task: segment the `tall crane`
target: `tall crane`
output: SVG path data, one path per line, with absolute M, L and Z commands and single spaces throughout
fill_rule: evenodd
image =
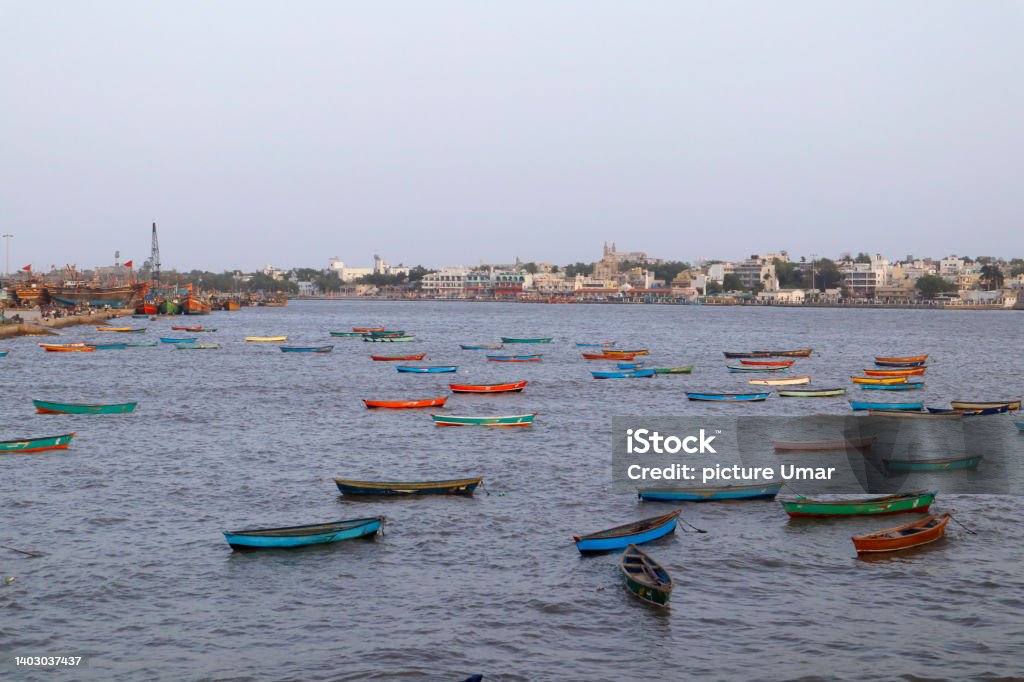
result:
M 160 260 L 159 246 L 156 223 L 152 223 L 152 232 L 151 255 L 150 259 L 152 272 L 152 279 L 155 283 L 159 283 L 160 279 L 160 269 L 161 265 Z

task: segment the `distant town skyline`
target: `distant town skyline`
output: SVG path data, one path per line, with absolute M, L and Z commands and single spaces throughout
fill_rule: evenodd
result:
M 84 268 L 149 257 L 149 223 L 158 222 L 164 268 L 251 271 L 265 265 L 324 267 L 331 256 L 362 267 L 378 253 L 392 263 L 437 267 L 486 261 L 593 262 L 605 240 L 661 258 L 694 262 L 701 257 L 731 260 L 784 248 L 798 257 L 865 251 L 886 256 L 1024 255 L 1024 198 L 1017 185 L 1024 148 L 1024 86 L 1016 72 L 1024 47 L 1018 38 L 1024 12 L 1018 3 L 819 3 L 797 0 L 772 5 L 671 2 L 632 4 L 575 1 L 494 5 L 465 2 L 370 4 L 313 1 L 297 5 L 231 0 L 216 4 L 7 2 L 0 28 L 0 59 L 8 66 L 1 120 L 5 137 L 0 160 L 0 224 L 11 269 L 75 263 Z

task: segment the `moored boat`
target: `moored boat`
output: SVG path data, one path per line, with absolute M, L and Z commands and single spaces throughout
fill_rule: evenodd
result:
M 94 350 L 122 350 L 126 348 L 126 342 L 121 342 L 119 343 L 91 344 Z
M 93 345 L 82 343 L 56 344 L 51 344 L 39 343 L 38 345 L 48 352 L 91 352 L 95 350 L 95 346 Z
M 779 378 L 758 378 L 748 379 L 748 383 L 754 385 L 782 386 L 791 385 L 798 385 L 809 384 L 811 381 L 811 375 L 802 375 L 802 376 Z
M 695 365 L 684 366 L 665 368 L 653 368 L 654 374 L 692 374 Z
M 864 369 L 863 372 L 866 376 L 876 377 L 913 376 L 922 375 L 926 372 L 926 367 L 915 367 L 911 368 L 869 369 Z
M 812 398 L 835 397 L 846 395 L 847 388 L 837 387 L 835 388 L 820 389 L 816 388 L 800 389 L 780 389 L 777 392 L 780 397 L 795 397 Z
M 218 330 L 216 328 L 212 328 L 206 327 L 199 325 L 193 326 L 171 326 L 171 330 L 176 331 L 183 331 L 196 333 L 201 332 L 215 332 Z
M 806 452 L 835 451 L 853 449 L 869 449 L 877 438 L 874 436 L 841 439 L 804 441 L 771 441 L 775 452 Z
M 95 326 L 96 331 L 103 332 L 128 333 L 145 333 L 146 328 L 121 327 L 99 326 Z
M 333 337 L 360 338 L 363 338 L 363 333 L 359 332 L 330 331 L 329 334 Z
M 634 370 L 612 371 L 591 371 L 593 379 L 609 379 L 632 378 L 648 378 L 652 377 L 656 374 L 653 369 L 638 369 Z
M 606 349 L 602 351 L 603 355 L 611 358 L 620 359 L 633 359 L 634 356 L 649 355 L 649 349 L 628 349 L 618 350 Z M 631 356 L 627 358 L 623 358 L 623 356 Z
M 634 362 L 618 363 L 616 366 L 617 369 L 622 370 L 634 370 L 642 368 L 645 362 Z
M 773 499 L 779 492 L 783 483 L 762 483 L 747 485 L 702 486 L 692 486 L 673 488 L 652 488 L 638 489 L 638 498 L 645 501 L 687 501 L 694 502 L 759 499 Z
M 1019 430 L 1019 431 L 1024 432 L 1024 422 L 1014 422 L 1015 427 Z
M 467 384 L 449 384 L 449 388 L 455 393 L 490 394 L 498 393 L 521 392 L 529 382 L 524 380 L 517 382 L 497 384 L 483 384 L 479 385 Z
M 328 353 L 333 351 L 334 347 L 333 345 L 328 345 L 324 346 L 303 347 L 299 346 L 281 346 L 280 351 L 288 353 Z
M 770 365 L 760 366 L 750 366 L 742 365 L 738 366 L 732 365 L 727 365 L 727 368 L 730 373 L 755 373 L 778 372 L 788 372 L 790 368 L 788 365 L 784 365 L 774 366 Z
M 365 333 L 380 332 L 386 331 L 386 327 L 353 327 L 352 331 L 361 335 Z
M 360 481 L 338 478 L 333 479 L 341 493 L 347 495 L 402 496 L 429 495 L 449 495 L 472 496 L 476 488 L 482 483 L 483 476 L 470 478 L 446 480 L 411 482 L 379 481 Z
M 858 411 L 868 410 L 885 411 L 922 411 L 925 405 L 921 402 L 882 403 L 878 402 L 854 401 L 850 401 L 851 409 Z
M 674 532 L 681 510 L 676 510 L 665 514 L 636 521 L 604 530 L 580 536 L 574 536 L 573 539 L 579 551 L 584 554 L 589 553 L 607 552 L 626 548 L 631 544 L 640 544 L 654 540 Z
M 825 500 L 802 497 L 780 499 L 779 501 L 790 517 L 884 515 L 913 512 L 926 513 L 935 499 L 936 491 L 917 491 L 870 498 Z
M 527 344 L 552 343 L 553 337 L 518 338 L 501 337 L 502 343 L 509 344 Z
M 540 362 L 543 357 L 539 354 L 534 355 L 503 355 L 499 356 L 495 355 L 487 355 L 486 357 L 487 361 L 496 362 Z
M 927 354 L 923 355 L 899 357 L 887 357 L 877 356 L 874 358 L 875 362 L 896 363 L 914 363 L 927 361 L 929 356 Z
M 287 341 L 288 336 L 270 336 L 266 337 L 252 336 L 248 336 L 243 339 L 247 342 L 266 343 L 279 343 Z
M 890 385 L 907 383 L 908 379 L 906 376 L 884 377 L 864 377 L 852 376 L 851 379 L 852 383 L 867 385 Z
M 615 346 L 617 342 L 615 341 L 608 341 L 606 342 L 578 342 L 574 345 L 577 347 L 604 347 L 606 348 Z
M 1015 399 L 1017 400 L 1003 401 L 980 402 L 960 401 L 955 400 L 950 402 L 952 409 L 967 410 L 978 410 L 990 408 L 994 408 L 1006 406 L 1009 411 L 1019 411 L 1021 408 L 1021 399 Z
M 457 371 L 457 366 L 431 366 L 427 367 L 409 366 L 396 366 L 396 371 L 404 373 L 449 373 Z
M 984 416 L 1007 413 L 1009 410 L 1009 405 L 1000 405 L 1002 406 L 978 409 L 962 410 L 947 408 L 936 408 L 928 407 L 927 412 L 934 414 L 962 414 L 965 416 Z
M 211 350 L 220 349 L 220 343 L 194 343 L 180 343 L 174 344 L 175 350 Z
M 114 414 L 131 413 L 137 408 L 137 402 L 109 404 L 65 403 L 33 399 L 33 403 L 38 413 L 43 414 Z
M 411 335 L 407 336 L 367 336 L 363 335 L 363 342 L 380 343 L 397 343 L 414 342 L 417 338 Z
M 182 300 L 181 304 L 182 312 L 186 315 L 203 315 L 210 314 L 211 310 L 211 305 L 209 301 L 193 293 L 188 293 Z
M 924 382 L 907 382 L 909 383 L 895 384 L 863 384 L 859 386 L 863 390 L 886 390 L 893 391 L 916 390 L 920 389 L 924 386 Z
M 926 367 L 926 361 L 910 362 L 899 362 L 877 361 L 877 359 L 874 363 L 877 367 L 898 368 L 922 368 Z
M 938 458 L 912 459 L 882 459 L 883 465 L 889 471 L 911 472 L 926 471 L 943 471 L 976 469 L 983 458 L 982 454 L 969 456 Z
M 161 337 L 160 340 L 161 343 L 174 344 L 191 344 L 197 341 L 197 337 L 179 338 L 165 337 Z
M 370 355 L 372 361 L 419 361 L 425 359 L 425 353 L 420 354 L 406 355 Z
M 444 406 L 447 399 L 446 397 L 435 398 L 419 400 L 392 401 L 376 400 L 362 400 L 367 408 L 404 409 L 411 409 Z
M 908 410 L 898 410 L 870 408 L 866 411 L 868 411 L 869 416 L 877 416 L 899 418 L 922 418 L 926 419 L 947 418 L 959 419 L 965 416 L 965 413 L 959 412 L 939 414 L 935 414 L 924 411 Z
M 792 366 L 795 362 L 795 360 L 784 361 L 772 360 L 762 360 L 742 359 L 740 362 L 741 365 L 758 366 Z
M 322 544 L 375 535 L 380 531 L 385 521 L 385 516 L 347 520 L 288 527 L 227 531 L 223 533 L 229 545 L 234 549 L 239 550 L 263 548 L 289 548 L 317 544 Z
M 461 344 L 459 345 L 460 349 L 465 350 L 497 350 L 503 348 L 503 344 L 483 344 L 471 345 Z
M 77 434 L 73 432 L 56 436 L 40 437 L 0 441 L 0 454 L 31 453 L 52 450 L 67 449 L 72 439 Z
M 932 515 L 918 521 L 900 526 L 881 530 L 872 533 L 851 537 L 852 541 L 858 554 L 899 551 L 931 543 L 942 538 L 949 520 L 952 516 L 951 511 L 946 513 Z
M 455 416 L 435 414 L 430 415 L 437 426 L 465 426 L 470 425 L 494 427 L 524 427 L 532 425 L 536 414 L 530 414 L 499 416 Z
M 665 568 L 633 544 L 626 547 L 620 562 L 620 567 L 627 590 L 645 602 L 658 606 L 667 607 L 670 599 L 673 587 L 673 579 Z
M 695 401 L 734 402 L 741 402 L 764 401 L 769 397 L 770 393 L 709 393 L 687 392 L 686 395 L 689 400 Z
M 813 349 L 807 348 L 802 349 L 788 350 L 753 351 L 756 354 L 763 354 L 767 357 L 809 357 L 812 355 Z
M 636 357 L 636 353 L 629 353 L 617 355 L 609 355 L 602 353 L 593 353 L 585 352 L 581 354 L 583 359 L 590 360 L 618 361 L 625 360 L 632 360 Z
M 129 342 L 125 343 L 125 348 L 150 347 L 154 347 L 158 346 L 158 341 L 143 341 L 141 342 Z

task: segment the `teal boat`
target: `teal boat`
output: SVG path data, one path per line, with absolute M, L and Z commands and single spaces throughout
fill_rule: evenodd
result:
M 668 368 L 653 368 L 654 374 L 692 374 L 695 365 L 688 365 L 686 366 Z
M 56 436 L 29 438 L 16 440 L 0 441 L 0 454 L 23 453 L 32 453 L 50 450 L 67 449 L 72 439 L 76 434 L 73 432 Z
M 155 341 L 144 341 L 146 342 L 125 343 L 125 348 L 146 347 L 156 347 L 159 343 Z
M 96 344 L 91 344 L 95 350 L 122 350 L 126 348 L 126 343 L 120 343 Z
M 915 383 L 893 384 L 860 384 L 860 388 L 863 390 L 878 390 L 895 391 L 916 390 L 920 389 L 924 386 L 924 382 L 913 382 Z
M 38 413 L 45 414 L 117 414 L 133 412 L 137 406 L 136 402 L 113 404 L 99 404 L 65 403 L 55 402 L 33 399 L 33 403 Z
M 779 492 L 783 483 L 761 483 L 749 485 L 699 486 L 691 486 L 676 488 L 646 488 L 637 490 L 639 499 L 646 501 L 682 501 L 699 502 L 732 500 L 773 499 Z
M 883 464 L 888 471 L 901 472 L 940 471 L 962 470 L 975 469 L 983 458 L 982 454 L 973 456 L 909 460 L 893 459 L 882 459 Z
M 554 337 L 524 338 L 517 338 L 501 337 L 502 343 L 511 344 L 530 344 L 551 343 Z
M 890 403 L 878 402 L 850 401 L 851 408 L 856 411 L 870 410 L 883 411 L 919 411 L 923 410 L 924 406 L 923 402 Z
M 385 516 L 374 517 L 290 527 L 228 531 L 223 533 L 229 545 L 236 550 L 268 548 L 292 548 L 316 544 L 322 544 L 375 535 L 380 531 L 385 522 Z
M 431 414 L 432 419 L 437 426 L 459 426 L 474 425 L 494 427 L 522 427 L 531 426 L 536 415 L 532 414 L 501 416 L 458 416 Z
M 1024 432 L 1024 422 L 1015 422 L 1014 424 L 1019 431 Z
M 414 336 L 371 336 L 363 335 L 363 342 L 384 343 L 393 343 L 414 342 L 417 338 Z
M 332 337 L 355 338 L 362 338 L 364 335 L 364 333 L 360 332 L 334 331 L 329 332 Z

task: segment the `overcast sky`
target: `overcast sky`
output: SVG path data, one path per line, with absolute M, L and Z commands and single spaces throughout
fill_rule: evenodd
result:
M 11 268 L 108 264 L 116 251 L 140 264 L 149 254 L 151 221 L 158 223 L 164 267 L 251 270 L 262 265 L 326 267 L 329 256 L 366 267 L 377 252 L 393 263 L 433 265 L 529 260 L 559 263 L 599 259 L 603 241 L 671 259 L 740 258 L 758 251 L 788 249 L 792 255 L 868 251 L 889 255 L 1024 255 L 1024 76 L 1024 2 L 727 2 L 526 2 L 252 2 L 73 2 L 0 0 L 0 230 L 10 233 Z

